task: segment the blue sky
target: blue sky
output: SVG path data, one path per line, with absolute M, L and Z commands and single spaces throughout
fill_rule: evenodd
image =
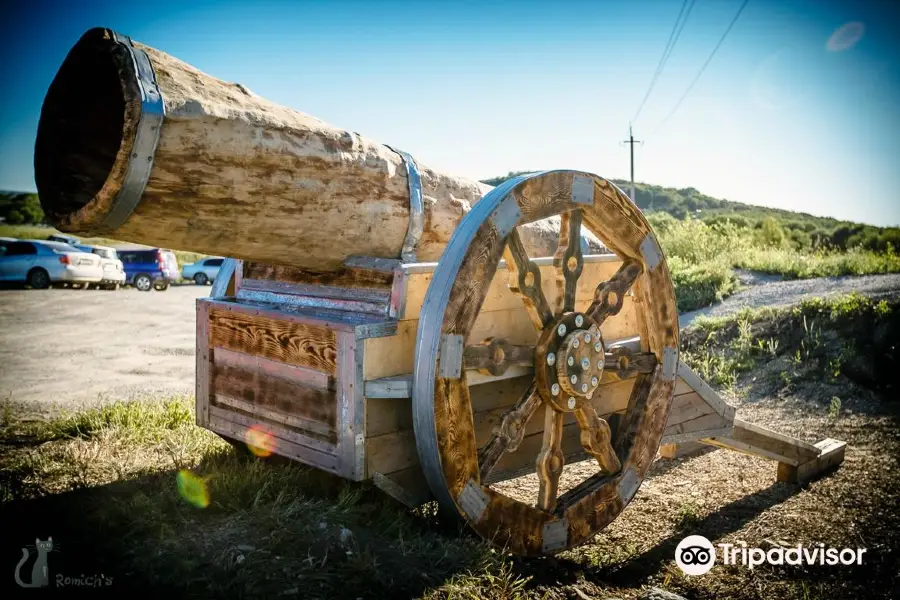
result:
M 41 102 L 52 77 L 71 45 L 91 26 L 107 26 L 178 57 L 219 78 L 242 83 L 264 97 L 407 151 L 429 166 L 471 178 L 485 178 L 516 170 L 577 167 L 610 178 L 628 178 L 628 148 L 620 144 L 648 85 L 681 6 L 681 0 L 561 2 L 229 2 L 159 0 L 155 2 L 33 2 L 7 11 L 0 47 L 0 78 L 5 84 L 0 110 L 0 189 L 33 190 L 32 153 Z M 636 180 L 668 186 L 693 187 L 713 196 L 881 225 L 900 225 L 900 46 L 896 41 L 900 10 L 886 1 L 751 0 L 709 67 L 675 115 L 656 131 L 714 47 L 743 0 L 697 0 L 668 64 L 634 127 L 636 139 L 646 142 L 636 150 Z M 829 50 L 826 43 L 835 31 L 849 22 L 861 22 L 865 29 L 854 45 L 839 51 Z

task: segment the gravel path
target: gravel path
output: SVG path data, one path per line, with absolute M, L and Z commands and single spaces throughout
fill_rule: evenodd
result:
M 194 392 L 196 299 L 209 294 L 210 286 L 174 286 L 163 292 L 140 292 L 131 288 L 114 291 L 58 289 L 40 290 L 1 290 L 0 298 L 0 402 L 7 400 L 48 410 L 55 404 L 71 409 L 114 400 Z
M 679 318 L 680 327 L 685 327 L 699 316 L 726 316 L 737 312 L 745 307 L 784 306 L 794 304 L 811 297 L 822 297 L 849 293 L 855 291 L 874 298 L 900 297 L 900 274 L 895 274 L 860 276 L 850 276 L 801 280 L 783 281 L 776 277 L 747 273 L 742 273 L 741 280 L 751 285 L 718 304 L 691 312 L 681 314 Z

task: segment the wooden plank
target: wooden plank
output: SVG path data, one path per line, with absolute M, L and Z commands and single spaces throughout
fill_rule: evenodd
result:
M 335 379 L 327 374 L 313 369 L 288 364 L 223 348 L 215 348 L 215 363 L 250 370 L 258 370 L 267 375 L 280 378 L 299 382 L 306 386 L 316 389 L 325 390 L 335 390 Z
M 714 390 L 683 362 L 679 361 L 677 373 L 680 378 L 685 382 L 685 384 L 698 394 L 709 404 L 716 413 L 728 419 L 734 419 L 735 409 L 721 398 Z
M 712 412 L 694 418 L 670 425 L 667 424 L 663 434 L 666 443 L 670 443 L 669 436 L 672 436 L 697 432 L 714 429 L 719 429 L 730 426 L 732 424 L 716 413 Z
M 792 483 L 805 483 L 835 468 L 843 463 L 845 456 L 846 442 L 828 438 L 814 445 L 820 452 L 818 456 L 810 460 L 795 466 L 779 461 L 777 471 L 777 481 Z
M 320 273 L 296 267 L 277 265 L 248 261 L 245 267 L 244 277 L 246 287 L 255 289 L 261 283 L 268 281 L 273 281 L 321 286 L 389 290 L 393 282 L 393 272 L 380 270 L 359 268 L 344 266 L 337 271 Z
M 367 473 L 370 475 L 375 472 L 387 474 L 418 465 L 418 455 L 415 440 L 415 435 L 413 429 L 408 429 L 374 437 L 370 437 L 365 440 Z
M 797 466 L 816 458 L 820 455 L 820 449 L 813 445 L 791 437 L 760 427 L 739 419 L 735 419 L 733 433 L 727 437 L 717 437 L 707 442 L 711 444 L 750 454 L 766 457 L 793 466 Z
M 684 422 L 693 420 L 708 414 L 716 414 L 711 406 L 701 397 L 695 392 L 688 392 L 690 393 L 679 395 L 674 397 L 673 403 L 667 423 L 667 428 Z
M 340 420 L 338 434 L 342 476 L 352 480 L 365 480 L 365 431 L 366 407 L 363 393 L 361 368 L 363 347 L 362 342 L 358 342 L 353 333 L 345 332 L 339 334 L 339 356 Z
M 216 406 L 234 409 L 250 415 L 257 416 L 272 422 L 279 423 L 291 428 L 297 429 L 316 437 L 320 437 L 325 441 L 336 443 L 336 436 L 334 430 L 327 425 L 263 406 L 257 405 L 222 394 L 215 394 L 214 399 Z
M 335 391 L 309 387 L 295 380 L 286 379 L 254 369 L 249 369 L 215 361 L 213 367 L 212 390 L 215 395 L 241 400 L 249 405 L 262 407 L 276 415 L 280 414 L 298 417 L 303 421 L 315 424 L 311 430 L 322 436 L 321 430 L 332 442 L 336 440 L 337 424 L 337 401 Z
M 235 409 L 212 405 L 210 409 L 210 418 L 216 416 L 221 419 L 234 422 L 248 428 L 256 426 L 270 434 L 284 439 L 296 444 L 308 447 L 319 452 L 336 455 L 336 445 L 309 435 L 286 428 L 282 423 L 270 421 L 265 416 L 244 414 Z
M 682 443 L 672 443 L 662 444 L 659 449 L 659 454 L 662 459 L 673 459 L 687 457 L 696 455 L 705 450 L 711 449 L 708 445 L 698 441 L 690 441 Z
M 416 507 L 431 499 L 431 493 L 420 467 L 417 465 L 413 467 L 385 475 L 377 472 L 372 473 L 373 483 L 380 489 L 406 506 L 412 508 Z
M 395 431 L 412 430 L 412 412 L 409 397 L 401 398 L 366 398 L 366 437 L 374 437 Z
M 259 439 L 254 438 L 254 442 L 270 452 L 331 472 L 337 472 L 337 457 L 327 452 L 322 452 L 308 446 L 296 443 L 273 432 L 273 436 L 259 436 Z M 241 423 L 227 419 L 222 414 L 210 414 L 209 429 L 232 439 L 242 442 L 247 439 L 249 427 Z
M 674 392 L 676 396 L 688 393 L 694 391 L 687 382 L 683 381 L 685 380 L 679 376 L 676 380 L 676 384 Z
M 694 441 L 701 441 L 706 444 L 713 445 L 710 440 L 717 438 L 730 436 L 733 431 L 733 426 L 729 423 L 728 425 L 715 427 L 711 429 L 704 429 L 682 433 L 675 433 L 664 436 L 661 440 L 661 445 L 666 444 L 681 444 Z
M 217 305 L 210 309 L 210 331 L 212 344 L 230 350 L 263 357 L 275 361 L 310 368 L 332 375 L 336 372 L 337 349 L 334 331 L 327 327 L 310 325 L 253 313 L 258 312 L 254 309 L 242 308 L 235 304 L 229 311 Z
M 196 303 L 196 340 L 195 407 L 195 416 L 197 425 L 201 427 L 207 427 L 209 422 L 210 382 L 211 373 L 210 364 L 209 308 L 207 304 L 200 302 Z

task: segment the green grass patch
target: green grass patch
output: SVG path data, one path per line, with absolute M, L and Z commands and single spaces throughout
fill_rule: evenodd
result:
M 775 224 L 758 230 L 739 226 L 729 221 L 710 223 L 691 219 L 680 221 L 664 213 L 654 213 L 648 217 L 658 235 L 672 274 L 679 310 L 683 312 L 700 308 L 721 300 L 739 288 L 733 269 L 739 268 L 783 276 L 789 279 L 891 273 L 900 272 L 900 257 L 889 244 L 883 253 L 856 247 L 845 251 L 803 248 L 796 248 Z
M 900 366 L 900 350 L 895 343 L 900 337 L 900 301 L 874 300 L 856 293 L 841 296 L 809 299 L 796 306 L 782 309 L 765 308 L 755 310 L 745 309 L 733 316 L 715 318 L 701 317 L 682 333 L 682 359 L 703 378 L 718 386 L 734 389 L 742 375 L 770 361 L 780 360 L 784 367 L 781 373 L 782 385 L 787 388 L 797 378 L 812 376 L 827 381 L 836 381 L 845 376 L 864 386 L 881 391 L 890 396 L 894 391 L 895 374 Z M 828 412 L 836 414 L 840 411 L 839 399 L 835 409 L 833 402 Z

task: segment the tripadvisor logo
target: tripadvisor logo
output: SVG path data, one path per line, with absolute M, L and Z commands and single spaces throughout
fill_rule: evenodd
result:
M 743 541 L 737 544 L 725 543 L 717 544 L 722 564 L 727 565 L 743 565 L 752 569 L 763 564 L 776 565 L 860 565 L 867 550 L 858 548 L 826 548 L 823 542 L 808 548 L 800 544 L 790 547 L 775 547 L 767 550 L 749 547 Z M 686 575 L 701 575 L 707 573 L 717 561 L 716 549 L 707 538 L 697 535 L 685 537 L 675 549 L 675 562 Z

